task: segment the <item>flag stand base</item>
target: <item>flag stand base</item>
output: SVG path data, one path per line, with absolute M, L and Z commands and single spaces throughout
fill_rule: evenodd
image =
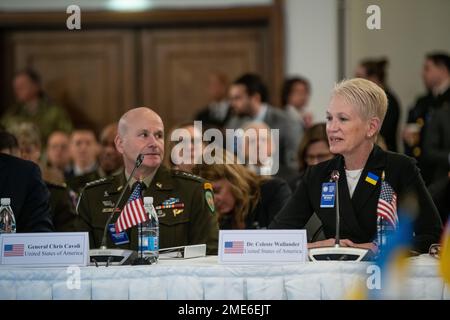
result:
M 149 265 L 153 264 L 153 262 L 149 260 L 151 259 L 149 258 L 139 257 L 135 259 L 132 263 L 132 265 Z

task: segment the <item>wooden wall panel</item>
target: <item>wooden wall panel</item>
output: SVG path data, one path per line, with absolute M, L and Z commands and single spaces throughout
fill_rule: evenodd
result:
M 12 57 L 14 71 L 30 66 L 37 70 L 41 75 L 44 88 L 54 101 L 68 110 L 76 124 L 92 124 L 99 130 L 103 126 L 113 121 L 117 121 L 121 114 L 136 103 L 134 35 L 132 31 L 119 31 L 110 30 L 102 31 L 64 32 L 59 31 L 13 32 L 8 34 L 7 41 Z
M 177 123 L 192 119 L 195 113 L 207 103 L 207 95 L 206 91 L 208 74 L 212 71 L 220 71 L 226 74 L 231 81 L 246 72 L 255 72 L 261 74 L 269 85 L 272 85 L 268 70 L 271 66 L 268 60 L 267 43 L 267 30 L 263 27 L 247 27 L 249 28 L 203 29 L 165 30 L 143 31 L 141 36 L 142 42 L 142 100 L 144 105 L 150 106 L 160 113 L 168 128 Z

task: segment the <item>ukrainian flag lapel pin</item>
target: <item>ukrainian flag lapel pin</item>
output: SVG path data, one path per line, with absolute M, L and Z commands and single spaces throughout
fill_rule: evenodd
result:
M 377 183 L 379 179 L 379 177 L 373 173 L 371 172 L 370 171 L 365 179 L 365 181 L 375 186 Z

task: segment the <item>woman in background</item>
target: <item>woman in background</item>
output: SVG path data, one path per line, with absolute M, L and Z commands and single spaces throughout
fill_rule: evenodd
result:
M 202 164 L 198 165 L 193 168 L 193 173 L 198 175 L 209 181 L 211 181 L 214 193 L 214 202 L 218 215 L 220 229 L 263 229 L 267 228 L 273 218 L 281 209 L 290 197 L 291 192 L 286 182 L 277 178 L 268 178 L 263 176 L 259 176 L 244 166 L 237 163 L 235 157 L 223 150 L 224 159 L 223 164 Z
M 289 185 L 293 191 L 297 188 L 305 172 L 308 167 L 333 158 L 333 154 L 330 152 L 325 123 L 318 123 L 309 128 L 305 133 L 299 145 L 297 157 L 298 159 L 299 171 L 296 176 L 289 181 Z

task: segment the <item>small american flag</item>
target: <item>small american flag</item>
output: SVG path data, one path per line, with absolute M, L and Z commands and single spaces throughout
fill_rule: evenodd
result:
M 387 182 L 383 180 L 381 186 L 381 191 L 378 202 L 377 211 L 377 217 L 381 217 L 385 220 L 395 228 L 396 228 L 398 224 L 397 205 L 397 196 L 395 192 L 391 186 Z
M 24 256 L 24 244 L 5 244 L 3 253 L 4 252 L 3 256 L 6 257 L 11 257 Z
M 224 253 L 227 254 L 243 254 L 244 250 L 244 241 L 225 241 L 224 248 Z
M 142 185 L 138 183 L 127 202 L 115 224 L 116 233 L 119 233 L 136 225 L 143 222 L 147 221 L 149 218 L 145 211 L 142 200 L 141 195 Z

